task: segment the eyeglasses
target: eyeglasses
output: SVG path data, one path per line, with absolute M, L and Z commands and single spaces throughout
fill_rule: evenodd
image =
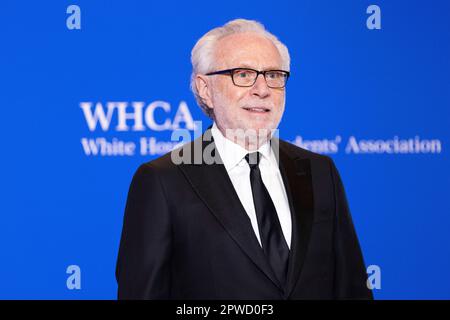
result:
M 241 87 L 250 87 L 254 85 L 260 73 L 264 76 L 267 86 L 271 88 L 284 88 L 290 75 L 290 72 L 282 70 L 272 70 L 260 71 L 248 68 L 235 68 L 207 73 L 208 76 L 213 75 L 219 75 L 223 74 L 227 75 L 231 75 L 232 81 L 234 85 Z

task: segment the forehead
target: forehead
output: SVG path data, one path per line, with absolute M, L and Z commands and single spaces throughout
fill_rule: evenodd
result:
M 219 68 L 224 68 L 247 67 L 260 70 L 271 69 L 281 69 L 281 57 L 278 50 L 272 41 L 263 36 L 253 33 L 240 33 L 227 36 L 219 40 L 215 49 L 215 61 Z

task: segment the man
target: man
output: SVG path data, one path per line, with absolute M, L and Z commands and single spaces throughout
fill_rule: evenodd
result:
M 158 159 L 142 165 L 134 175 L 128 195 L 116 272 L 119 299 L 371 299 L 372 295 L 366 284 L 365 266 L 348 208 L 342 183 L 331 159 L 302 149 L 276 138 L 273 133 L 278 126 L 284 111 L 286 84 L 289 74 L 289 54 L 287 48 L 260 24 L 254 21 L 238 19 L 210 31 L 199 40 L 192 51 L 193 70 L 191 85 L 199 104 L 214 123 L 199 139 Z M 201 150 L 201 162 L 192 160 L 198 156 L 195 150 Z M 209 161 L 208 153 L 217 161 Z

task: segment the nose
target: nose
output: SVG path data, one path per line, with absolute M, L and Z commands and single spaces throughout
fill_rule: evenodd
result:
M 261 98 L 264 98 L 270 95 L 270 89 L 267 85 L 266 81 L 263 74 L 259 74 L 256 79 L 255 83 L 252 88 L 252 94 Z

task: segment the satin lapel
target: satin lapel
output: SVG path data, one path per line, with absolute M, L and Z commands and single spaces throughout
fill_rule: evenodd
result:
M 249 218 L 245 210 L 242 205 L 222 162 L 218 153 L 215 158 L 220 161 L 219 164 L 180 164 L 179 167 L 182 171 L 198 195 L 232 238 L 264 274 L 281 290 L 283 290 L 273 272 L 260 246 L 253 229 Z M 213 150 L 213 156 L 215 151 L 215 146 L 213 141 L 203 143 L 202 150 Z
M 310 159 L 291 158 L 289 154 L 280 146 L 279 150 L 280 170 L 286 190 L 290 206 L 292 221 L 292 237 L 289 261 L 287 283 L 285 294 L 286 299 L 292 291 L 301 271 L 305 258 L 308 247 L 312 225 L 314 210 L 314 205 Z M 272 145 L 276 146 L 276 143 Z

